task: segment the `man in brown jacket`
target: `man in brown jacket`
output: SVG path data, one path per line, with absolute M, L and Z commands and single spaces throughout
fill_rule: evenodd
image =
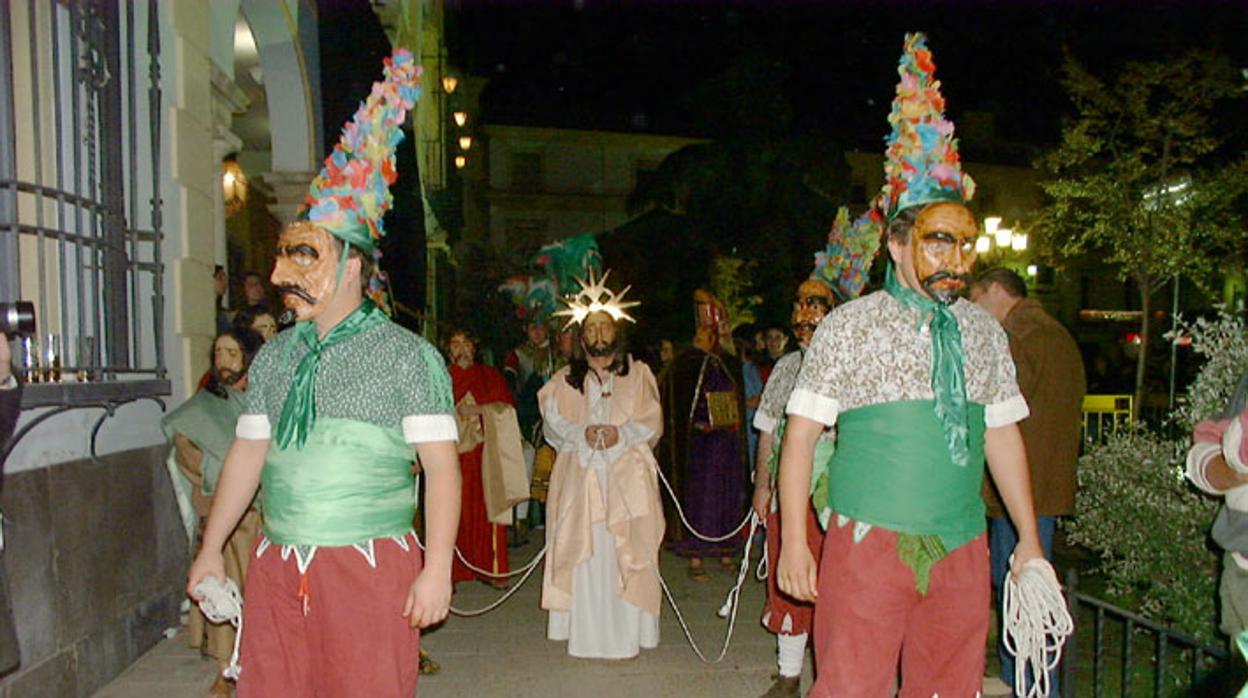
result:
M 1005 328 L 1016 367 L 1019 387 L 1030 408 L 1030 416 L 1019 423 L 1031 471 L 1031 480 L 1040 536 L 1046 558 L 1052 560 L 1052 542 L 1056 517 L 1074 513 L 1077 462 L 1081 429 L 1081 407 L 1086 388 L 1085 372 L 1080 352 L 1070 333 L 1035 300 L 1028 298 L 1025 282 L 1017 273 L 1005 268 L 993 268 L 980 275 L 971 287 L 971 299 L 989 311 Z M 985 479 L 984 495 L 990 522 L 990 545 L 992 582 L 998 597 L 1008 568 L 1008 558 L 1016 542 L 1016 535 L 993 484 Z M 1013 688 L 1014 659 L 999 642 L 998 653 L 1001 660 L 1003 680 Z

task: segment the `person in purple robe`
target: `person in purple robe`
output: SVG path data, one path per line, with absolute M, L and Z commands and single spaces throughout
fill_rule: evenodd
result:
M 678 355 L 664 373 L 661 388 L 665 426 L 658 454 L 664 474 L 671 484 L 689 525 L 704 537 L 720 537 L 732 531 L 744 517 L 749 473 L 741 362 L 728 352 L 732 344 L 727 314 L 722 303 L 707 291 L 699 290 L 693 295 L 697 311 L 697 327 L 692 347 Z M 686 528 L 675 511 L 669 511 L 667 547 L 676 554 L 689 559 L 689 576 L 696 581 L 710 580 L 703 558 L 717 558 L 723 571 L 735 571 L 734 557 L 738 556 L 744 539 L 739 535 L 720 542 L 704 541 Z

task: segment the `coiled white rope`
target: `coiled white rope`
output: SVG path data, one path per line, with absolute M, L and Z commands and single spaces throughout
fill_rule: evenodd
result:
M 1005 646 L 1016 658 L 1014 684 L 1015 695 L 1027 698 L 1047 697 L 1053 688 L 1050 684 L 1050 672 L 1058 666 L 1065 642 L 1075 628 L 1053 566 L 1042 558 L 1037 558 L 1028 562 L 1015 580 L 1008 572 L 1004 582 L 1002 604 L 1003 623 L 1002 640 Z
M 209 576 L 203 578 L 193 590 L 200 598 L 198 606 L 209 621 L 219 624 L 228 622 L 236 628 L 234 643 L 229 665 L 223 672 L 224 677 L 235 680 L 239 678 L 242 669 L 239 663 L 240 644 L 242 633 L 243 616 L 242 611 L 242 595 L 236 583 L 228 578 L 223 582 L 215 577 Z

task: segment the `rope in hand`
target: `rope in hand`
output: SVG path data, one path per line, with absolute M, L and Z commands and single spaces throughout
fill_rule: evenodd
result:
M 229 578 L 223 582 L 215 577 L 209 576 L 203 578 L 195 587 L 193 591 L 200 597 L 198 604 L 205 617 L 212 623 L 220 624 L 228 622 L 236 628 L 234 643 L 229 665 L 223 672 L 223 677 L 235 680 L 239 678 L 242 669 L 239 663 L 240 642 L 242 634 L 243 615 L 242 610 L 242 596 L 236 583 Z
M 1016 581 L 1013 574 L 1007 573 L 1004 583 L 1002 605 L 1003 622 L 1002 639 L 1005 646 L 1016 658 L 1014 683 L 1016 695 L 1028 698 L 1047 697 L 1053 688 L 1050 684 L 1050 672 L 1059 664 L 1065 642 L 1073 630 L 1073 622 L 1055 572 L 1051 564 L 1042 558 L 1036 558 L 1025 564 Z M 1028 685 L 1028 672 L 1032 681 Z

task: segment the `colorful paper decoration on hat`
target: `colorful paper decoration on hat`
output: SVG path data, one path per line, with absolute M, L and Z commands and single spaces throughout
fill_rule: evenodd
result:
M 344 126 L 339 141 L 312 182 L 298 216 L 321 227 L 344 242 L 374 257 L 374 272 L 366 285 L 366 295 L 389 313 L 388 282 L 379 265 L 381 256 L 377 244 L 384 235 L 383 216 L 391 208 L 393 200 L 389 187 L 396 180 L 395 149 L 403 139 L 402 124 L 419 96 L 421 69 L 409 51 L 397 48 L 385 61 L 382 81 L 373 83 L 369 96 L 359 106 L 351 121 Z
M 825 250 L 815 253 L 815 266 L 810 278 L 822 281 L 830 286 L 844 302 L 860 296 L 867 283 L 869 271 L 880 245 L 885 225 L 884 215 L 873 205 L 851 223 L 847 207 L 841 207 L 828 235 Z
M 940 90 L 941 83 L 934 78 L 936 67 L 923 33 L 911 33 L 906 35 L 898 70 L 900 78 L 889 119 L 893 130 L 886 139 L 885 184 L 877 204 L 889 221 L 906 208 L 942 201 L 970 202 L 975 190 L 975 182 L 962 171 L 952 122 L 945 118 L 945 101 Z
M 608 313 L 615 321 L 624 320 L 636 322 L 625 310 L 640 305 L 638 301 L 625 301 L 624 297 L 632 286 L 626 286 L 618 295 L 605 285 L 610 272 L 606 272 L 600 280 L 596 278 L 596 273 L 591 270 L 588 279 L 582 278 L 575 279 L 581 288 L 578 292 L 561 299 L 568 307 L 553 314 L 558 317 L 570 317 L 564 329 L 583 322 L 589 315 L 599 311 Z

